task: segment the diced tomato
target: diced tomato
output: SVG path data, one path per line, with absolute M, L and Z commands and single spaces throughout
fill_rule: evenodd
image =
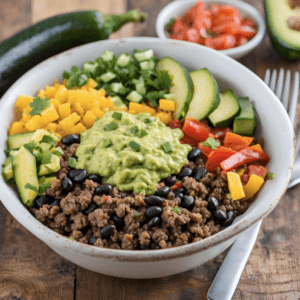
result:
M 193 147 L 197 147 L 197 146 L 199 142 L 199 141 L 196 140 L 192 138 L 185 134 L 183 138 L 180 141 L 181 144 L 188 144 L 192 146 Z
M 214 4 L 211 6 L 211 10 L 209 11 L 211 11 L 211 15 L 217 15 L 219 12 L 219 5 Z
M 198 1 L 185 15 L 184 13 L 183 20 L 186 24 L 191 26 L 192 24 L 195 20 L 196 14 L 200 12 L 198 11 L 204 11 L 205 9 L 205 3 L 201 1 Z
M 232 132 L 231 128 L 227 127 L 222 127 L 224 128 L 211 128 L 211 130 L 210 130 L 213 135 L 214 139 L 219 139 L 220 141 L 224 141 L 223 140 L 227 132 Z
M 236 43 L 236 39 L 234 35 L 228 34 L 222 34 L 213 38 L 206 38 L 204 44 L 205 46 L 218 50 L 222 50 L 232 48 L 234 47 Z
M 172 187 L 170 187 L 171 190 L 175 190 L 183 187 L 183 183 L 180 181 L 176 182 Z
M 193 139 L 199 141 L 197 142 L 202 142 L 206 140 L 209 136 L 210 133 L 208 129 L 202 124 L 198 121 L 194 119 L 190 118 L 186 118 L 183 126 L 182 131 L 187 135 Z
M 252 28 L 255 28 L 255 24 L 254 20 L 250 19 L 243 19 L 241 23 L 242 26 L 248 26 Z
M 249 39 L 243 36 L 241 36 L 237 35 L 237 37 L 236 46 L 240 46 L 243 45 L 249 41 Z
M 240 35 L 250 39 L 254 37 L 256 35 L 257 31 L 249 26 L 240 26 L 237 32 Z
M 241 174 L 241 180 L 243 185 L 245 185 L 248 181 L 250 176 L 246 173 L 245 172 L 242 176 Z
M 177 17 L 176 21 L 174 22 L 172 27 L 172 31 L 174 34 L 178 34 L 184 32 L 185 32 L 190 28 L 184 23 L 183 23 L 181 19 L 179 18 L 181 17 Z
M 182 129 L 182 124 L 180 120 L 171 120 L 168 124 L 169 127 L 173 129 L 177 128 Z
M 199 142 L 198 147 L 201 151 L 201 155 L 206 161 L 208 158 L 209 154 L 213 151 L 212 148 L 202 145 L 202 143 L 200 143 Z
M 247 147 L 252 143 L 253 139 L 252 137 L 248 137 L 239 135 L 231 132 L 227 132 L 224 139 L 224 146 L 232 149 L 236 151 L 239 151 Z
M 187 39 L 187 41 L 196 43 L 200 43 L 203 42 L 198 30 L 195 28 L 192 28 L 188 29 L 186 33 Z
M 268 169 L 265 167 L 261 165 L 249 165 L 247 168 L 247 173 L 250 178 L 251 174 L 254 174 L 263 178 L 265 178 L 268 173 Z
M 237 153 L 233 150 L 222 146 L 215 150 L 214 150 L 209 154 L 208 159 L 205 165 L 207 171 L 212 172 L 216 170 L 218 166 L 219 167 L 220 167 L 220 163 Z

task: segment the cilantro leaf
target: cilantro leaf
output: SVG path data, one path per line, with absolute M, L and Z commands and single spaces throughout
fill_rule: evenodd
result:
M 272 180 L 273 178 L 274 180 L 274 173 L 270 172 L 268 174 L 268 179 Z
M 171 18 L 167 24 L 166 23 L 166 28 L 168 29 L 172 29 L 171 28 L 176 20 L 175 18 Z
M 31 103 L 29 104 L 32 109 L 30 113 L 31 116 L 37 115 L 41 113 L 45 108 L 49 107 L 50 103 L 50 100 L 46 97 L 42 99 L 39 97 L 35 97 Z
M 206 141 L 201 143 L 203 144 L 201 145 L 208 147 L 209 147 L 213 150 L 217 149 L 220 145 L 220 141 L 218 140 L 216 140 L 212 137 L 208 137 Z
M 76 66 L 77 70 L 78 71 L 73 70 L 74 66 L 72 69 L 73 73 L 71 73 L 70 78 L 69 76 L 68 81 L 66 87 L 69 89 L 73 87 L 80 87 L 86 84 L 88 80 L 91 76 L 88 72 L 82 71 L 80 71 Z
M 157 79 L 159 83 L 160 88 L 163 90 L 169 89 L 172 85 L 172 80 L 168 72 L 169 71 L 163 70 L 159 72 Z
M 181 214 L 178 206 L 176 206 L 171 210 L 178 215 L 180 215 Z
M 43 183 L 39 185 L 39 189 L 38 194 L 40 196 L 45 192 L 47 188 L 51 187 L 51 183 Z
M 42 143 L 46 143 L 51 144 L 52 147 L 55 147 L 56 143 L 56 142 L 52 137 L 48 135 L 44 135 L 41 141 Z
M 74 157 L 69 157 L 68 165 L 72 168 L 74 168 L 76 160 Z
M 153 108 L 157 107 L 158 105 L 158 103 L 157 103 L 159 99 L 164 98 L 165 93 L 163 92 L 165 91 L 151 91 L 153 92 L 148 92 L 145 97 L 149 100 Z
M 51 162 L 51 157 L 52 155 L 49 150 L 45 150 L 47 151 L 43 151 L 41 155 L 41 164 L 47 164 Z
M 25 183 L 27 184 L 23 187 L 26 189 L 27 189 L 34 190 L 32 191 L 38 192 L 36 187 L 30 184 L 31 183 Z

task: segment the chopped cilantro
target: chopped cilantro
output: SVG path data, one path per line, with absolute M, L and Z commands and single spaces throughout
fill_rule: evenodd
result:
M 171 28 L 176 20 L 175 18 L 171 18 L 167 24 L 166 23 L 166 28 L 169 29 Z
M 165 153 L 168 153 L 173 151 L 172 145 L 167 141 L 168 142 L 164 142 L 162 145 L 162 147 Z
M 47 164 L 51 162 L 51 157 L 52 155 L 50 151 L 48 150 L 44 150 L 41 154 L 40 156 L 41 164 Z
M 63 154 L 64 153 L 61 147 L 57 147 L 52 153 L 53 154 L 59 156 Z
M 141 215 L 137 213 L 137 214 L 134 215 L 134 217 L 135 219 L 139 217 Z
M 51 183 L 43 183 L 39 185 L 39 189 L 38 194 L 40 196 L 45 192 L 47 188 L 51 187 Z
M 146 130 L 142 129 L 140 133 L 140 138 L 141 138 L 148 135 L 148 132 Z
M 110 123 L 105 125 L 105 129 L 108 131 L 110 131 L 114 130 L 118 128 L 118 124 L 114 122 L 112 122 Z
M 69 157 L 68 165 L 72 168 L 74 168 L 76 160 L 75 158 L 71 157 Z
M 271 179 L 269 180 L 274 179 L 274 173 L 270 172 L 268 174 L 268 179 Z
M 128 145 L 133 149 L 136 151 L 139 151 L 140 147 L 140 144 L 139 144 L 134 141 L 130 141 Z
M 26 189 L 27 189 L 34 190 L 32 191 L 38 192 L 36 187 L 30 184 L 31 183 L 25 183 L 27 184 L 23 187 Z
M 154 122 L 154 118 L 150 117 L 149 117 L 147 118 L 146 118 L 144 122 L 147 124 L 147 123 L 151 123 Z
M 112 119 L 113 118 L 117 120 L 121 120 L 122 118 L 122 113 L 118 112 L 114 112 L 112 115 Z
M 216 140 L 212 137 L 208 137 L 206 141 L 201 143 L 203 144 L 201 145 L 208 147 L 209 147 L 213 150 L 217 149 L 220 145 L 220 141 L 218 140 Z
M 51 144 L 52 147 L 55 147 L 56 143 L 56 142 L 52 137 L 48 135 L 44 135 L 41 141 L 41 142 Z
M 157 107 L 158 105 L 158 100 L 164 98 L 165 92 L 163 91 L 151 91 L 153 92 L 148 92 L 145 97 L 146 97 L 147 100 L 149 100 L 153 108 Z
M 31 103 L 29 104 L 32 109 L 30 113 L 31 116 L 38 115 L 46 108 L 49 107 L 50 104 L 50 100 L 46 97 L 42 99 L 39 97 L 35 97 Z
M 162 90 L 166 90 L 170 88 L 172 85 L 172 79 L 169 74 L 168 71 L 164 70 L 163 70 L 159 72 L 157 79 L 159 83 L 159 85 Z
M 178 206 L 176 206 L 171 210 L 178 215 L 180 215 L 181 214 Z
M 73 237 L 69 237 L 70 240 L 75 241 Z

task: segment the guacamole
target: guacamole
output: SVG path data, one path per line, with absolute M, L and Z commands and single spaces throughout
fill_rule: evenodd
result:
M 74 168 L 87 170 L 88 174 L 97 174 L 102 176 L 102 182 L 111 184 L 116 186 L 122 191 L 133 191 L 149 195 L 155 192 L 156 184 L 162 179 L 172 174 L 179 173 L 181 169 L 187 160 L 187 156 L 191 149 L 189 145 L 185 144 L 181 144 L 179 140 L 184 136 L 180 129 L 172 129 L 163 124 L 157 117 L 153 117 L 147 113 L 142 113 L 135 115 L 130 114 L 126 112 L 117 112 L 109 111 L 104 114 L 100 120 L 96 121 L 92 127 L 81 134 L 81 142 L 76 152 L 77 160 Z

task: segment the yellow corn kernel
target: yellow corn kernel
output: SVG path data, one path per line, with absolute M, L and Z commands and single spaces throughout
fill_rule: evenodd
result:
M 94 79 L 90 78 L 89 78 L 87 83 L 86 86 L 88 88 L 93 88 L 97 87 L 98 84 L 97 83 Z
M 166 111 L 175 111 L 175 105 L 174 101 L 170 100 L 160 99 L 159 102 L 159 109 Z
M 65 119 L 69 119 L 68 118 L 74 123 L 72 124 L 76 124 L 79 120 L 80 122 L 81 117 L 80 119 L 80 116 L 75 112 L 73 113 Z
M 244 173 L 246 169 L 244 168 L 240 168 L 235 172 L 240 176 L 242 176 Z
M 245 199 L 248 199 L 254 196 L 258 191 L 261 187 L 264 182 L 264 179 L 261 177 L 254 174 L 251 174 L 249 179 L 246 185 L 243 187 L 245 195 Z
M 232 197 L 232 200 L 237 200 L 245 197 L 244 189 L 243 188 L 240 177 L 237 173 L 231 172 L 227 172 L 228 186 L 230 192 Z
M 47 96 L 50 100 L 50 98 L 54 98 L 55 92 L 56 92 L 56 88 L 53 86 L 46 86 L 45 91 L 45 96 Z
M 64 103 L 68 101 L 68 90 L 64 87 L 66 86 L 60 85 L 58 89 L 55 94 L 54 98 L 60 102 L 60 103 Z
M 75 90 L 68 90 L 68 102 L 70 103 L 71 107 L 74 107 L 75 104 L 77 99 L 77 91 Z
M 17 100 L 15 104 L 16 107 L 22 109 L 22 110 L 26 108 L 28 105 L 29 107 L 30 102 L 34 101 L 33 100 L 33 97 L 28 96 L 24 95 L 20 95 Z
M 82 121 L 84 125 L 88 128 L 92 127 L 95 121 L 96 117 L 91 111 L 87 111 Z
M 95 117 L 99 118 L 100 119 L 103 115 L 105 113 L 98 108 L 95 108 L 90 111 L 95 115 Z
M 75 112 L 77 112 L 82 118 L 84 115 L 84 110 L 80 104 L 79 102 L 76 102 L 74 106 L 74 108 Z
M 10 135 L 15 134 L 22 133 L 27 131 L 25 127 L 25 123 L 21 121 L 16 121 L 15 123 L 14 121 L 9 132 Z
M 59 105 L 58 109 L 60 117 L 60 119 L 63 119 L 67 117 L 71 114 L 71 110 L 70 103 L 66 102 L 68 103 L 66 103 Z
M 42 117 L 43 121 L 45 124 L 50 123 L 59 119 L 59 116 L 53 104 L 49 106 L 51 107 L 47 108 L 40 113 Z
M 54 106 L 57 111 L 59 106 L 61 103 L 57 100 L 55 99 L 51 99 L 50 102 L 50 106 L 53 105 Z
M 26 123 L 25 126 L 28 131 L 34 131 L 34 130 L 42 128 L 44 123 L 43 124 L 43 120 L 41 116 L 39 115 L 34 115 L 29 122 Z
M 154 115 L 159 118 L 161 122 L 163 122 L 166 126 L 172 119 L 172 117 L 170 112 L 166 113 L 168 112 L 159 112 Z
M 80 121 L 79 123 L 78 123 L 73 127 L 72 132 L 74 134 L 79 134 L 87 129 L 86 128 Z
M 47 97 L 45 90 L 40 90 L 37 96 L 38 97 L 42 98 L 41 99 L 45 98 L 46 95 Z
M 68 82 L 68 80 L 66 79 L 64 79 L 62 84 L 66 86 Z

